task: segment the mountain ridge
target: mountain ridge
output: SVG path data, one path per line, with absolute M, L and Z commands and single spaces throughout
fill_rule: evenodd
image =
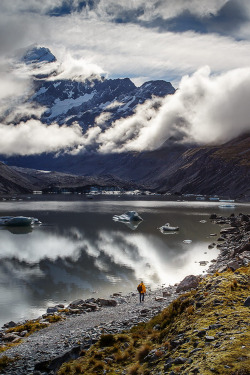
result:
M 250 135 L 246 134 L 222 145 L 210 145 L 180 144 L 174 137 L 170 138 L 159 148 L 152 151 L 130 152 L 103 154 L 97 152 L 96 145 L 86 146 L 86 152 L 80 152 L 73 155 L 62 153 L 57 154 L 49 152 L 30 156 L 16 156 L 8 157 L 2 154 L 0 159 L 7 165 L 1 165 L 2 187 L 0 191 L 35 190 L 49 186 L 49 177 L 51 185 L 65 186 L 65 181 L 73 186 L 100 180 L 107 184 L 115 181 L 125 187 L 137 186 L 163 193 L 226 194 L 233 197 L 249 196 Z M 32 47 L 23 57 L 25 63 L 40 67 L 41 65 L 52 66 L 51 75 L 38 78 L 37 73 L 33 77 L 34 91 L 26 102 L 45 109 L 43 113 L 39 112 L 38 120 L 47 126 L 56 123 L 67 127 L 76 122 L 81 126 L 83 133 L 88 131 L 92 126 L 98 126 L 98 131 L 103 132 L 119 119 L 123 120 L 134 115 L 139 105 L 143 104 L 148 100 L 154 99 L 154 104 L 157 108 L 157 96 L 161 100 L 168 95 L 173 95 L 176 91 L 170 82 L 160 80 L 144 82 L 140 87 L 136 87 L 134 83 L 128 78 L 109 79 L 104 77 L 90 76 L 82 82 L 72 79 L 59 79 L 54 66 L 56 58 L 46 47 Z M 26 112 L 23 118 L 18 115 L 13 123 L 15 125 L 30 120 Z M 33 169 L 55 172 L 54 176 L 43 174 Z M 17 185 L 17 176 L 20 172 L 20 183 Z M 17 168 L 26 168 L 26 172 Z M 83 178 L 76 182 L 80 175 Z M 32 113 L 30 118 L 36 118 Z

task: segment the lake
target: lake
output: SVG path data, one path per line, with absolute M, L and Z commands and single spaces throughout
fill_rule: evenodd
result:
M 0 202 L 0 216 L 13 215 L 33 216 L 41 221 L 42 225 L 32 228 L 0 228 L 0 325 L 12 320 L 18 321 L 37 317 L 46 312 L 47 307 L 59 303 L 67 304 L 75 299 L 82 298 L 108 296 L 115 292 L 127 293 L 135 290 L 138 284 L 142 279 L 147 286 L 153 288 L 163 284 L 174 284 L 190 274 L 201 274 L 209 267 L 200 266 L 199 261 L 210 261 L 217 257 L 218 249 L 208 249 L 208 245 L 217 238 L 209 235 L 214 233 L 218 234 L 221 228 L 208 220 L 211 213 L 226 215 L 239 212 L 248 213 L 249 204 L 238 204 L 232 209 L 221 209 L 218 202 L 173 202 L 155 198 L 150 200 L 136 198 L 124 200 L 106 198 L 89 200 L 81 196 L 57 196 L 26 197 L 21 200 Z M 123 223 L 112 221 L 113 215 L 119 215 L 130 210 L 137 211 L 144 220 L 135 229 Z M 180 230 L 176 233 L 162 234 L 158 228 L 168 222 L 174 226 L 179 226 Z M 182 241 L 193 240 L 188 244 Z

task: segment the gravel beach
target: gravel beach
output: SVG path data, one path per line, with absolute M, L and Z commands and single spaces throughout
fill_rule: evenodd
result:
M 145 302 L 139 303 L 138 293 L 131 293 L 125 296 L 119 296 L 112 299 L 118 302 L 116 306 L 103 307 L 99 310 L 86 313 L 70 315 L 65 320 L 54 323 L 46 328 L 36 332 L 29 336 L 24 338 L 20 344 L 5 351 L 1 356 L 6 355 L 12 358 L 16 357 L 16 361 L 6 368 L 4 374 L 14 375 L 29 374 L 55 374 L 58 367 L 64 358 L 73 358 L 78 355 L 79 351 L 84 348 L 87 348 L 99 338 L 101 334 L 112 333 L 117 333 L 132 327 L 140 322 L 147 321 L 171 303 L 177 297 L 175 285 L 167 288 L 147 292 L 145 298 Z M 169 296 L 163 297 L 163 290 Z

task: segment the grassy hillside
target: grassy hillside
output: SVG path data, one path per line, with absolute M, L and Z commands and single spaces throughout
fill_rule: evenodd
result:
M 108 374 L 112 375 L 119 374 L 138 375 L 157 374 L 197 374 L 208 375 L 212 374 L 231 375 L 245 375 L 250 374 L 250 352 L 249 307 L 244 306 L 244 302 L 249 295 L 249 281 L 250 271 L 248 266 L 233 272 L 229 270 L 221 274 L 217 273 L 203 279 L 197 289 L 182 295 L 160 314 L 147 323 L 140 324 L 121 334 L 113 335 L 103 335 L 100 340 L 87 351 L 83 351 L 81 357 L 74 361 L 63 364 L 58 373 L 59 375 L 70 374 L 83 374 L 87 375 L 100 374 Z

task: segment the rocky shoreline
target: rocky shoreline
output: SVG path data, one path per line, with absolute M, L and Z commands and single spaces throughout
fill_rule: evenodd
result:
M 112 333 L 113 334 L 121 332 L 134 326 L 141 322 L 146 322 L 165 308 L 184 291 L 196 288 L 202 276 L 195 276 L 189 275 L 178 285 L 161 288 L 147 293 L 145 302 L 141 305 L 138 300 L 138 294 L 130 293 L 124 296 L 118 293 L 111 296 L 107 299 L 98 299 L 78 300 L 74 301 L 67 306 L 59 305 L 48 308 L 47 313 L 32 323 L 41 325 L 40 328 L 47 327 L 29 336 L 29 326 L 19 326 L 12 322 L 7 323 L 0 332 L 0 344 L 2 348 L 7 345 L 9 349 L 0 354 L 0 359 L 6 355 L 12 361 L 1 373 L 11 375 L 31 374 L 35 375 L 56 374 L 61 364 L 68 360 L 76 358 L 81 355 L 81 351 L 87 349 L 100 338 L 102 334 Z M 216 246 L 220 251 L 218 258 L 214 260 L 209 268 L 208 273 L 222 272 L 229 268 L 234 271 L 238 268 L 250 265 L 250 243 L 249 239 L 250 227 L 250 215 L 241 214 L 237 216 L 222 217 L 215 214 L 209 218 L 222 227 L 219 238 L 208 246 L 211 248 Z M 55 324 L 51 322 L 58 320 Z M 9 346 L 16 343 L 16 346 Z

